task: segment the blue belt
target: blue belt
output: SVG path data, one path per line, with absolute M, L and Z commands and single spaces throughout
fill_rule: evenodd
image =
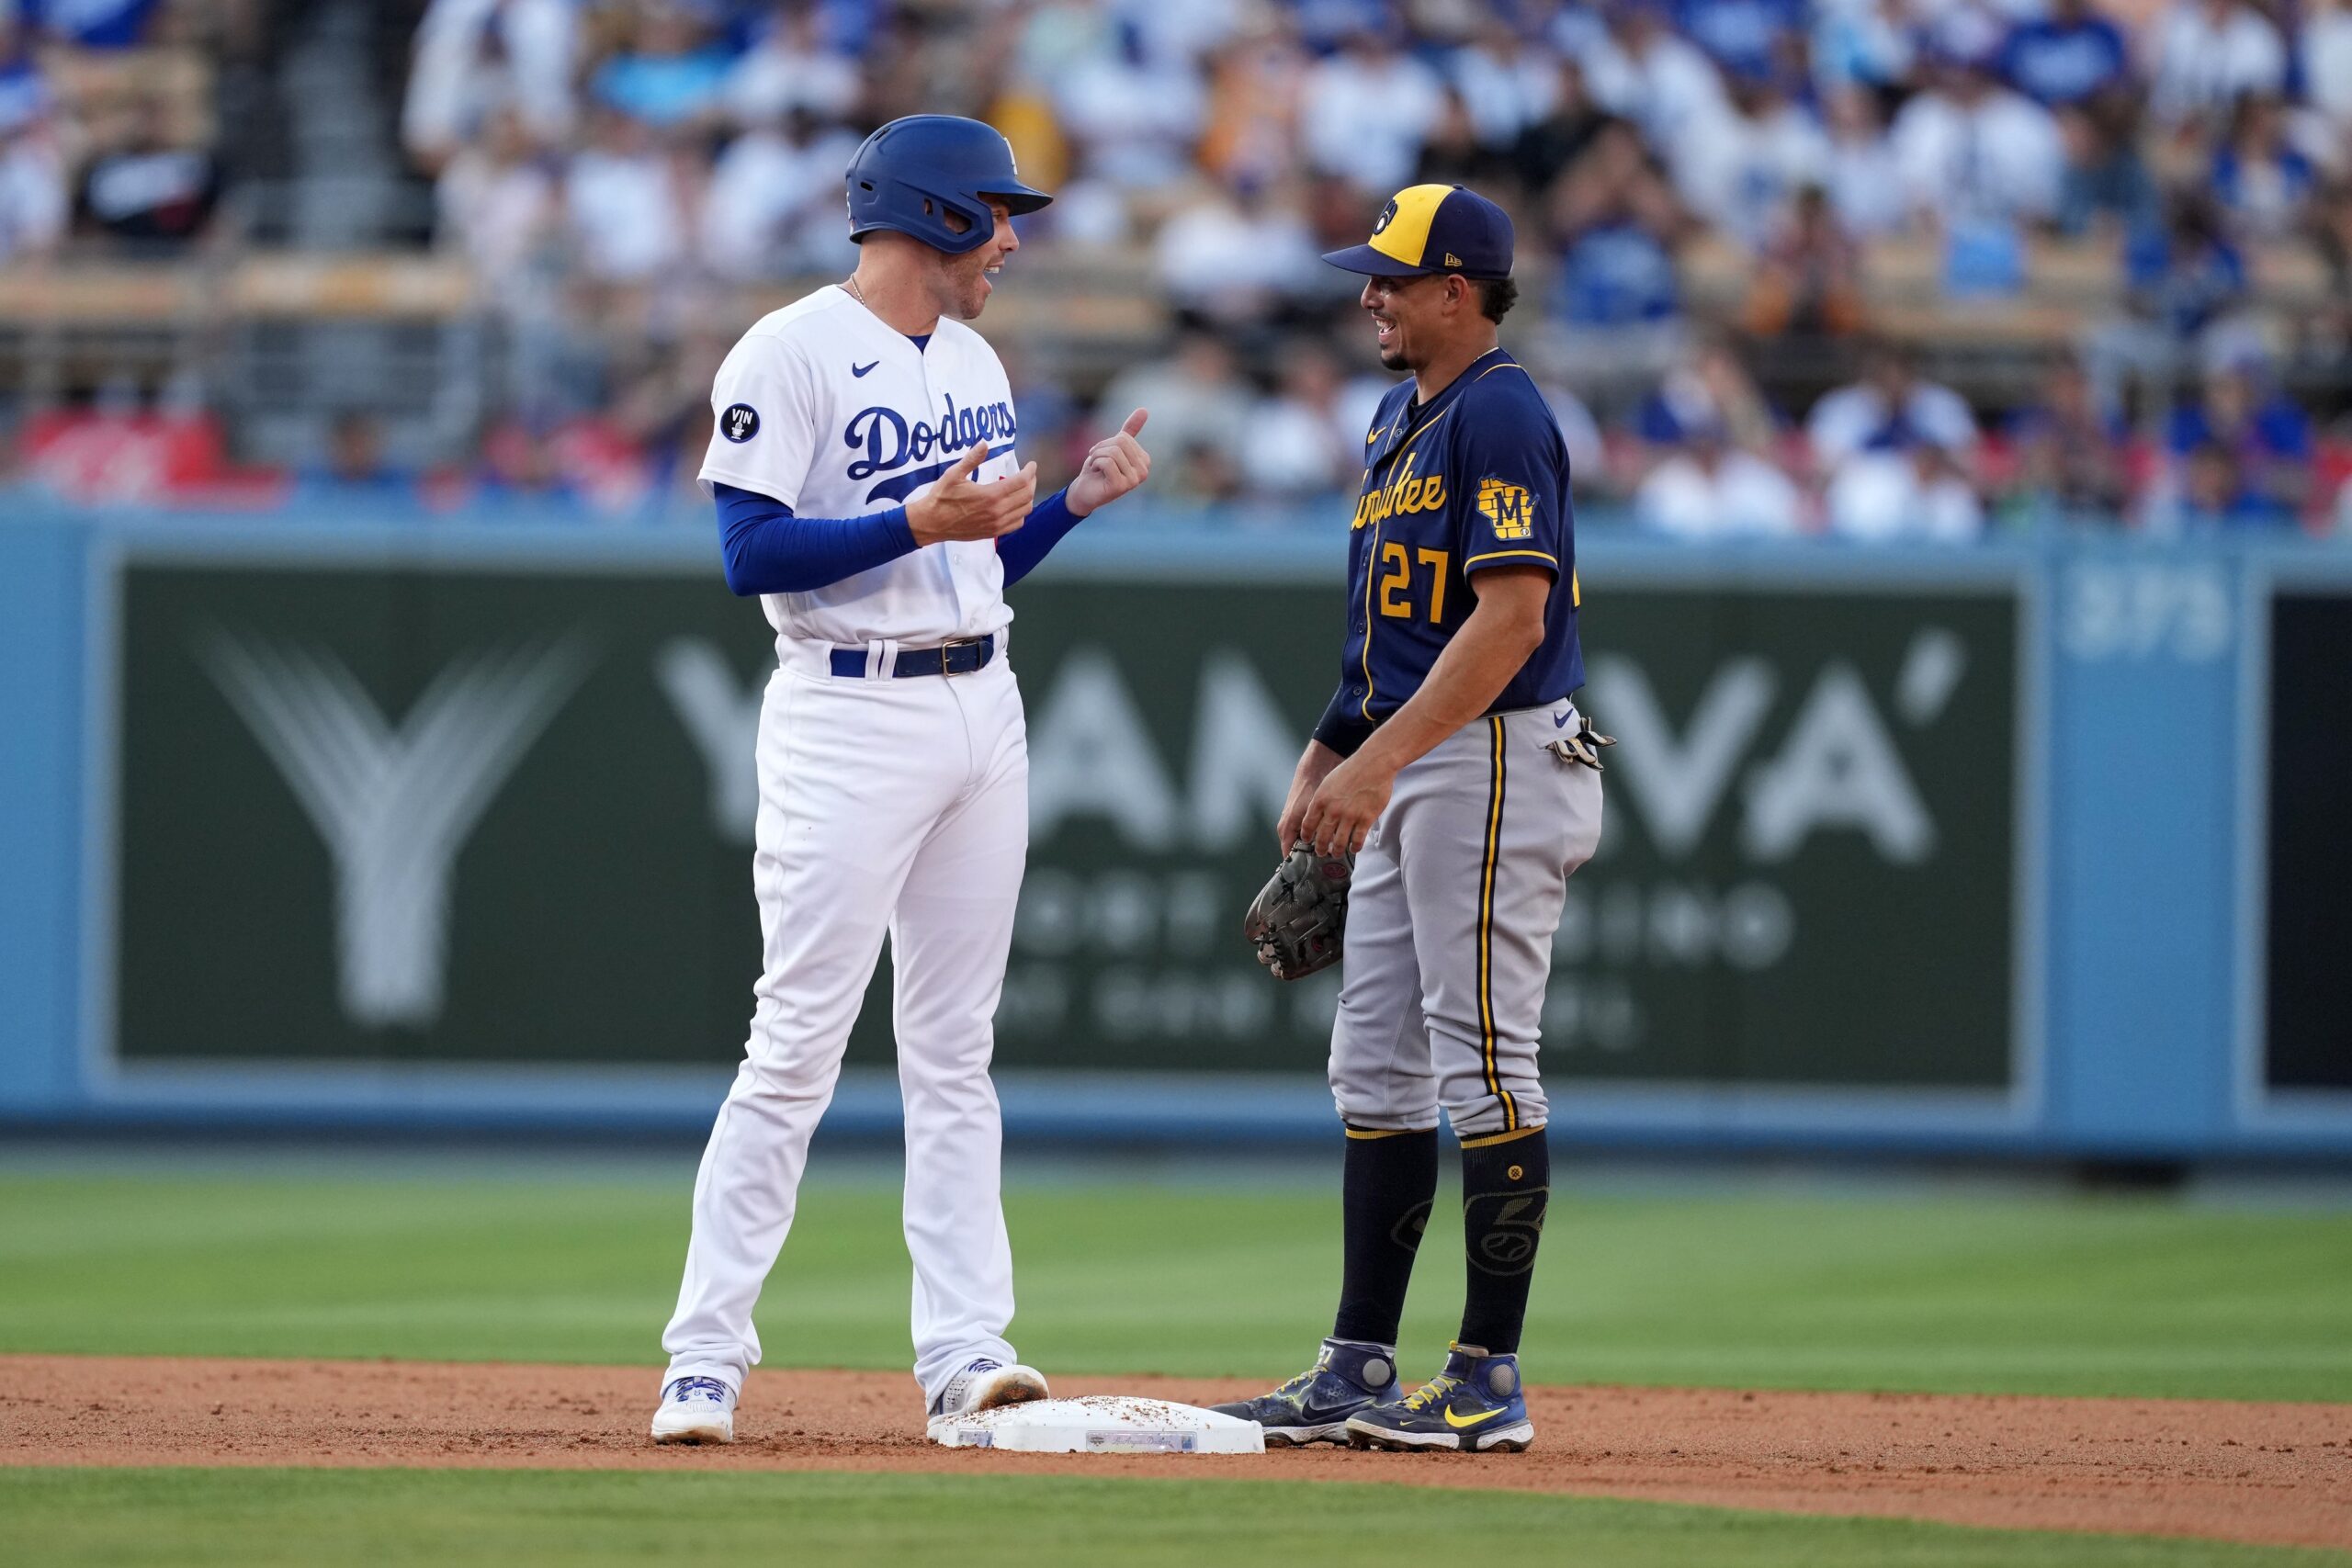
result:
M 937 648 L 899 651 L 888 673 L 893 678 L 967 674 L 990 664 L 997 649 L 994 637 L 952 640 Z M 869 654 L 862 648 L 836 647 L 830 653 L 830 672 L 833 677 L 864 679 L 867 674 Z

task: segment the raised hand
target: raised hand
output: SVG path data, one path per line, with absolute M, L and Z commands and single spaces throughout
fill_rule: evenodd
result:
M 1034 506 L 1036 466 L 1034 460 L 1013 475 L 991 481 L 974 482 L 972 473 L 989 456 L 986 443 L 975 443 L 939 479 L 910 499 L 907 507 L 909 526 L 919 547 L 944 541 L 967 541 L 995 538 L 1020 527 Z
M 1071 513 L 1080 518 L 1136 489 L 1148 478 L 1150 457 L 1136 439 L 1146 423 L 1148 412 L 1138 407 L 1127 418 L 1119 431 L 1092 446 L 1077 476 L 1067 490 L 1066 502 Z

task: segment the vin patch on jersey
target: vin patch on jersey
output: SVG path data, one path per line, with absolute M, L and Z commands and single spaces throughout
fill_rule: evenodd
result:
M 760 416 L 749 403 L 737 402 L 725 409 L 719 418 L 719 429 L 728 441 L 737 444 L 745 443 L 756 435 L 760 427 Z

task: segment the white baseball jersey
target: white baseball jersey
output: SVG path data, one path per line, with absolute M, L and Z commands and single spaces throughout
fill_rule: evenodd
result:
M 990 345 L 967 325 L 943 318 L 922 349 L 838 286 L 828 286 L 760 320 L 729 352 L 715 380 L 712 401 L 717 422 L 700 479 L 770 496 L 803 516 L 845 518 L 878 513 L 902 503 L 933 481 L 976 441 L 986 441 L 991 454 L 974 477 L 984 481 L 1014 473 L 1016 421 L 1006 374 Z M 851 646 L 890 639 L 913 649 L 998 632 L 1012 618 L 1002 598 L 1002 570 L 993 541 L 938 543 L 813 592 L 763 595 L 766 618 L 783 637 Z

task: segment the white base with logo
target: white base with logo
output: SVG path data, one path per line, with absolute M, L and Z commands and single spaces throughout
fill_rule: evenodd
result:
M 1007 1405 L 931 1422 L 930 1436 L 944 1446 L 982 1448 L 1021 1452 L 1178 1453 L 1262 1454 L 1265 1447 L 1260 1424 L 1189 1405 L 1135 1396 L 1093 1395 L 1072 1399 L 1053 1399 Z

